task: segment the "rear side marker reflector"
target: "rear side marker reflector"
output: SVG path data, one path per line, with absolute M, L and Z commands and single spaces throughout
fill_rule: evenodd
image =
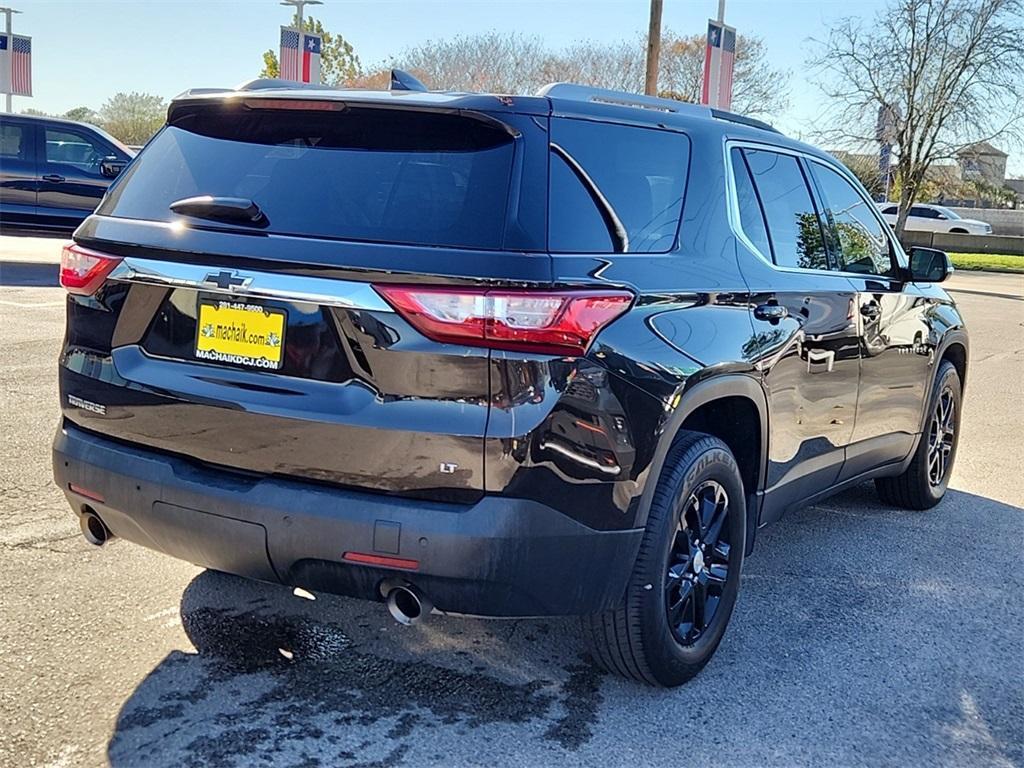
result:
M 75 484 L 69 483 L 69 490 L 76 494 L 100 503 L 104 503 L 105 499 L 102 494 L 84 488 Z
M 61 285 L 71 294 L 90 295 L 96 292 L 116 266 L 122 261 L 121 257 L 101 253 L 70 242 L 62 248 L 59 278 Z
M 626 291 L 550 291 L 466 289 L 400 285 L 374 285 L 375 289 L 411 324 L 426 337 L 436 341 L 509 350 L 521 350 L 545 354 L 582 356 L 600 330 L 622 314 L 632 302 L 633 295 Z
M 343 560 L 354 563 L 409 570 L 416 570 L 420 567 L 418 560 L 384 556 L 365 553 L 353 552 L 349 551 L 344 553 Z

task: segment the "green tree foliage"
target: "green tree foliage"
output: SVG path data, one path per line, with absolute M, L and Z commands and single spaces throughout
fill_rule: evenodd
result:
M 80 106 L 65 112 L 63 116 L 65 119 L 95 124 L 100 121 L 100 115 L 94 110 L 85 106 Z
M 166 117 L 167 104 L 161 96 L 138 92 L 125 93 L 119 92 L 105 102 L 99 112 L 100 124 L 104 129 L 124 143 L 132 145 L 143 144 L 160 128 Z
M 321 54 L 321 80 L 323 84 L 331 86 L 339 85 L 355 79 L 360 72 L 360 62 L 351 44 L 340 35 L 327 31 L 319 19 L 309 16 L 303 19 L 304 31 L 316 34 L 322 37 Z M 259 75 L 263 78 L 280 78 L 280 68 L 277 51 L 270 49 L 263 53 L 264 66 Z M 292 20 L 292 27 L 297 25 L 298 19 L 297 13 Z

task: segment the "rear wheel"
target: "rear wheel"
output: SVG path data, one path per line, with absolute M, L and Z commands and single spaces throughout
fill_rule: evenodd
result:
M 669 453 L 651 505 L 642 545 L 622 604 L 611 611 L 584 618 L 585 632 L 596 661 L 608 671 L 654 685 L 678 686 L 696 675 L 710 659 L 725 633 L 738 592 L 745 539 L 746 514 L 744 491 L 739 469 L 728 447 L 715 437 L 686 431 L 677 437 Z
M 875 481 L 878 494 L 885 503 L 908 509 L 921 510 L 931 508 L 940 502 L 947 489 L 955 458 L 959 434 L 962 393 L 960 378 L 954 365 L 945 360 L 940 367 L 930 399 L 928 420 L 911 463 L 900 476 L 889 478 L 880 478 Z

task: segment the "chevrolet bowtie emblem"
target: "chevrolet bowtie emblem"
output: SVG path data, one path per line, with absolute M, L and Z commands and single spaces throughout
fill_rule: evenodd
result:
M 223 290 L 234 290 L 247 287 L 252 281 L 252 277 L 241 277 L 237 273 L 230 271 L 221 271 L 218 273 L 208 273 L 202 282 L 213 285 Z

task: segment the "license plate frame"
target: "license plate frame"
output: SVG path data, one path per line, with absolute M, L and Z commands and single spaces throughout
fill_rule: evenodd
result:
M 282 308 L 266 306 L 245 298 L 206 297 L 200 296 L 197 302 L 195 350 L 195 357 L 203 362 L 226 363 L 261 370 L 279 370 L 284 362 L 284 348 L 287 325 L 287 311 Z

